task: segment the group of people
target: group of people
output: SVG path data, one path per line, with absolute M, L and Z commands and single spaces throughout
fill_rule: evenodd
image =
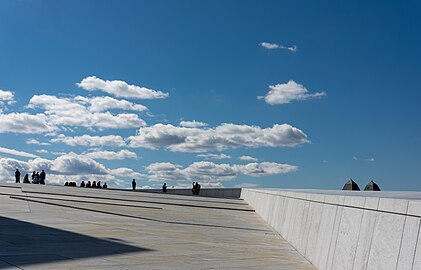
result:
M 102 185 L 101 186 L 101 181 L 95 182 L 97 181 L 92 181 L 92 184 L 91 181 L 88 181 L 85 185 L 85 183 L 83 180 L 80 185 L 80 187 L 93 188 L 101 188 L 106 189 L 108 188 L 107 183 L 105 183 Z
M 29 179 L 29 175 L 27 174 L 26 173 L 23 179 L 23 183 L 41 184 L 45 184 L 46 176 L 46 174 L 44 170 L 42 170 L 41 173 L 33 171 L 32 175 L 31 176 L 31 182 Z M 20 183 L 21 173 L 18 168 L 17 168 L 15 172 L 15 181 L 16 183 Z
M 201 186 L 198 182 L 193 182 L 192 193 L 194 195 L 199 195 L 200 190 Z

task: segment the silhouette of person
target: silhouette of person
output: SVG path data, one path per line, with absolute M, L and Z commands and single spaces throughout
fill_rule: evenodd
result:
M 193 181 L 192 186 L 192 194 L 195 195 L 196 191 L 195 181 L 194 183 Z
M 201 189 L 201 185 L 197 182 L 196 183 L 196 195 L 199 195 L 200 189 Z
M 93 181 L 92 184 L 91 188 L 92 186 L 92 188 L 96 188 L 96 181 Z
M 86 185 L 87 188 L 90 188 L 91 186 L 91 182 L 89 180 Z
M 105 183 L 104 182 L 103 189 L 107 189 L 107 184 Z
M 34 170 L 31 176 L 31 178 L 33 185 L 35 182 L 35 180 L 36 174 Z
M 85 182 L 83 180 L 80 185 L 80 187 L 85 187 Z
M 101 181 L 98 181 L 96 187 L 97 188 L 102 188 L 101 183 Z
M 38 184 L 40 183 L 40 177 L 39 172 L 36 172 L 35 177 L 35 182 L 33 183 Z
M 16 183 L 20 183 L 20 178 L 21 174 L 19 170 L 17 169 L 16 168 L 15 175 L 15 179 Z
M 162 192 L 165 193 L 167 192 L 167 186 L 165 182 L 162 187 Z
M 27 174 L 24 176 L 23 183 L 30 183 L 29 179 L 29 175 Z
M 135 179 L 133 179 L 132 184 L 132 189 L 135 190 L 136 188 L 136 183 Z
M 45 184 L 46 174 L 43 169 L 42 172 L 40 174 L 40 184 Z
M 64 186 L 69 186 L 69 183 L 67 182 L 65 182 Z

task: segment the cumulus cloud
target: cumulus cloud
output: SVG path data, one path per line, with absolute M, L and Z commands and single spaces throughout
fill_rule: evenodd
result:
M 188 181 L 214 182 L 232 180 L 241 174 L 253 177 L 257 177 L 294 172 L 299 168 L 296 166 L 272 162 L 252 163 L 243 165 L 231 164 L 218 164 L 207 161 L 203 161 L 199 162 L 195 162 L 184 168 L 182 166 L 168 162 L 151 163 L 146 169 L 148 173 L 148 178 L 152 180 L 159 181 L 165 180 Z
M 14 96 L 13 92 L 9 91 L 1 90 L 0 88 L 0 101 L 13 102 L 14 100 Z
M 76 84 L 79 87 L 84 89 L 88 91 L 93 91 L 100 90 L 109 94 L 114 95 L 118 97 L 130 98 L 143 99 L 152 99 L 165 98 L 169 96 L 169 94 L 163 92 L 134 85 L 130 85 L 123 81 L 117 80 L 110 81 L 108 80 L 103 80 L 94 76 L 85 77 L 81 82 Z
M 48 150 L 44 149 L 39 149 L 35 151 L 38 153 L 49 153 Z
M 43 114 L 39 114 L 33 115 L 26 113 L 19 113 L 1 114 L 0 112 L 0 133 L 22 133 L 31 134 L 51 132 L 57 129 L 54 126 L 49 124 L 47 120 L 47 116 Z
M 26 144 L 35 145 L 50 145 L 50 143 L 45 142 L 41 142 L 35 139 L 31 138 L 30 138 L 26 140 Z
M 28 107 L 33 109 L 38 108 L 45 109 L 44 113 L 50 124 L 56 126 L 79 126 L 88 128 L 111 129 L 116 129 L 138 127 L 145 126 L 146 124 L 144 120 L 140 119 L 138 115 L 130 113 L 112 114 L 109 111 L 105 112 L 97 112 L 106 109 L 116 108 L 121 109 L 125 108 L 137 110 L 143 109 L 142 105 L 135 104 L 125 101 L 120 101 L 112 99 L 98 98 L 100 101 L 99 105 L 97 106 L 92 103 L 95 98 L 91 99 L 82 97 L 70 98 L 61 98 L 51 95 L 34 95 L 29 102 Z M 90 108 L 94 106 L 92 110 Z
M 181 121 L 179 124 L 179 126 L 184 127 L 190 127 L 192 128 L 205 127 L 209 125 L 206 123 L 193 120 L 194 121 Z
M 112 98 L 107 96 L 103 96 L 90 98 L 80 96 L 76 96 L 73 100 L 89 105 L 88 109 L 93 112 L 101 112 L 106 111 L 112 109 L 118 109 L 130 111 L 134 111 L 141 112 L 149 110 L 146 106 L 140 104 L 136 104 L 132 102 L 125 100 L 120 100 Z
M 305 133 L 299 129 L 286 124 L 279 125 L 277 124 L 270 128 L 261 128 L 257 126 L 240 125 L 232 124 L 223 124 L 214 128 L 205 128 L 207 129 L 196 128 L 176 127 L 170 124 L 158 124 L 148 127 L 140 128 L 137 135 L 128 138 L 129 146 L 134 147 L 141 147 L 153 149 L 165 148 L 172 151 L 181 152 L 196 152 L 219 151 L 235 148 L 244 147 L 293 147 L 309 142 Z
M 319 92 L 312 94 L 302 85 L 291 80 L 284 84 L 270 85 L 269 88 L 269 92 L 264 96 L 259 96 L 258 99 L 264 99 L 266 103 L 271 105 L 284 104 L 290 103 L 291 101 L 298 100 L 305 100 L 324 96 L 327 94 L 324 92 Z
M 97 159 L 114 160 L 121 160 L 129 158 L 137 158 L 137 154 L 133 152 L 126 150 L 121 150 L 116 152 L 112 151 L 99 151 L 91 152 L 84 154 L 86 156 L 93 159 Z
M 195 156 L 201 158 L 208 160 L 214 159 L 217 160 L 223 159 L 227 159 L 231 158 L 230 156 L 222 153 L 220 154 L 215 154 L 210 153 L 206 154 L 200 154 Z
M 10 149 L 2 147 L 0 147 L 0 152 L 3 153 L 4 153 L 17 156 L 33 158 L 37 158 L 38 156 L 33 154 L 21 151 L 16 150 L 14 149 Z
M 238 159 L 245 161 L 250 161 L 254 162 L 259 160 L 258 159 L 250 156 L 242 156 Z
M 85 135 L 72 137 L 68 137 L 62 134 L 61 134 L 56 138 L 49 140 L 53 143 L 63 143 L 72 146 L 78 146 L 76 145 L 85 146 L 92 146 L 90 147 L 99 146 L 115 146 L 119 147 L 127 145 L 126 144 L 124 140 L 121 136 L 116 135 L 98 136 Z
M 296 45 L 290 46 L 285 46 L 280 44 L 265 42 L 263 42 L 258 45 L 266 49 L 272 50 L 273 49 L 284 49 L 288 50 L 292 52 L 297 52 L 298 49 Z
M 122 167 L 120 168 L 114 169 L 110 169 L 110 174 L 116 176 L 123 177 L 131 179 L 139 179 L 144 177 L 144 175 L 131 169 L 131 168 Z

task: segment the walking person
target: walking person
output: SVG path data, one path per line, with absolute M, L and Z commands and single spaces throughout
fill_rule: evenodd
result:
M 17 168 L 15 172 L 15 177 L 16 183 L 20 183 L 20 178 L 21 174 L 19 170 Z
M 133 192 L 136 188 L 136 182 L 134 178 L 132 182 L 132 186 Z

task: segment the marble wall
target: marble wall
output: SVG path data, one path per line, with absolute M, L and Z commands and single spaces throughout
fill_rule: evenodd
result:
M 382 193 L 369 193 L 363 192 L 357 193 L 347 192 L 325 193 L 319 191 L 312 193 L 311 191 L 260 189 L 242 189 L 241 197 L 252 206 L 261 217 L 267 222 L 315 266 L 319 269 L 339 269 L 343 270 L 378 269 L 386 270 L 391 269 L 413 270 L 421 269 L 421 247 L 421 234 L 420 230 L 421 210 L 421 200 L 413 199 L 406 199 L 404 194 L 399 198 L 380 197 Z
M 200 192 L 200 196 L 208 197 L 225 198 L 239 198 L 241 193 L 241 188 L 201 188 Z M 192 195 L 192 190 L 191 188 L 185 189 L 173 188 L 175 189 L 169 188 L 167 190 L 168 195 L 169 194 L 184 195 Z M 137 191 L 143 192 L 158 193 L 162 193 L 162 189 L 142 189 L 144 190 L 139 190 Z

